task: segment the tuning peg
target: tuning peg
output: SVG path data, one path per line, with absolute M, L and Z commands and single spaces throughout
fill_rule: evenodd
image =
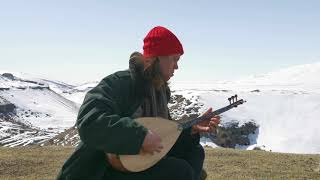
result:
M 236 93 L 235 95 L 235 99 L 237 102 L 237 97 L 238 97 Z
M 235 97 L 236 96 L 231 96 L 232 100 L 232 103 L 236 102 L 234 101 Z
M 234 96 L 232 96 L 229 98 L 228 99 L 230 103 L 230 104 L 234 103 Z

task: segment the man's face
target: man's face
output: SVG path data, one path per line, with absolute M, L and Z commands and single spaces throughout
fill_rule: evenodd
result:
M 160 56 L 159 59 L 159 63 L 161 72 L 163 77 L 165 81 L 168 81 L 173 75 L 174 77 L 174 72 L 177 68 L 178 70 L 178 62 L 180 58 L 181 55 L 179 54 L 173 54 L 175 55 L 165 56 Z

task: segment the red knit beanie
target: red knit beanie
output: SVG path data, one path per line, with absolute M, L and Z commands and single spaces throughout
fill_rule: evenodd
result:
M 143 51 L 143 55 L 146 57 L 166 56 L 176 54 L 180 54 L 182 55 L 184 53 L 182 45 L 178 39 L 171 31 L 166 28 L 161 26 L 157 26 L 150 30 L 149 32 L 144 39 Z

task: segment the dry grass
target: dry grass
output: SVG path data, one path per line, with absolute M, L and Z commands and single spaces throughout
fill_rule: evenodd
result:
M 320 179 L 320 155 L 306 155 L 296 154 L 274 153 L 262 151 L 246 151 L 227 149 L 207 149 L 206 154 L 205 168 L 208 174 L 209 180 L 218 179 Z
M 245 151 L 229 149 L 206 149 L 206 153 L 205 168 L 208 174 L 208 180 L 219 179 L 320 179 L 320 155 L 307 155 L 291 154 L 275 153 L 260 151 Z M 0 150 L 0 179 L 25 179 L 35 180 L 38 179 L 54 179 L 67 157 L 72 153 L 73 149 L 72 147 L 35 147 L 13 148 L 6 148 L 2 147 Z
M 0 179 L 16 180 L 17 179 L 30 180 L 34 180 L 38 179 L 40 180 L 55 179 L 55 177 L 59 171 L 63 163 L 70 154 L 72 153 L 73 149 L 72 147 L 38 147 L 8 148 L 0 147 Z

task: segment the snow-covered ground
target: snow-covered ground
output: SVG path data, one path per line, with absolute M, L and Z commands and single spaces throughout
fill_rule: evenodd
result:
M 251 77 L 233 82 L 173 82 L 171 89 L 176 93 L 188 97 L 198 96 L 204 105 L 202 111 L 209 107 L 219 108 L 228 104 L 227 98 L 235 94 L 247 101 L 247 103 L 227 112 L 222 115 L 222 121 L 237 120 L 244 123 L 253 119 L 259 126 L 259 133 L 256 140 L 257 145 L 278 152 L 303 153 L 320 153 L 320 80 L 318 79 L 320 75 L 320 63 L 308 64 L 288 68 L 266 74 Z M 251 150 L 252 146 L 246 148 Z
M 86 83 L 79 86 L 73 87 L 73 88 L 68 90 L 63 93 L 61 93 L 61 95 L 70 100 L 76 103 L 80 106 L 81 105 L 86 94 L 86 92 L 87 92 L 98 84 L 98 82 L 89 82 L 91 83 Z
M 46 89 L 29 89 L 21 90 L 17 89 L 13 89 L 4 93 L 0 92 L 0 96 L 4 98 L 14 104 L 18 107 L 18 114 L 21 119 L 36 127 L 39 127 L 43 129 L 52 129 L 62 130 L 70 127 L 74 125 L 75 123 L 76 114 L 78 110 L 78 108 L 74 102 L 70 101 L 58 94 L 50 90 Z
M 227 98 L 235 94 L 248 102 L 221 115 L 223 123 L 233 120 L 243 123 L 254 120 L 259 126 L 259 131 L 253 140 L 251 146 L 242 148 L 251 149 L 256 146 L 264 147 L 269 150 L 277 152 L 304 153 L 320 153 L 320 82 L 318 78 L 320 75 L 320 63 L 315 63 L 296 66 L 265 74 L 253 76 L 236 81 L 204 82 L 173 82 L 170 84 L 173 94 L 177 94 L 182 95 L 192 102 L 185 107 L 190 109 L 197 104 L 202 104 L 201 111 L 205 111 L 209 107 L 216 109 L 220 108 L 228 104 Z M 42 112 L 41 117 L 47 113 L 51 115 L 45 121 L 25 118 L 27 121 L 40 128 L 57 128 L 70 127 L 75 123 L 76 110 L 70 101 L 77 105 L 81 104 L 86 92 L 97 84 L 95 83 L 90 83 L 82 85 L 81 87 L 65 86 L 56 85 L 55 88 L 51 88 L 55 83 L 47 81 L 49 87 L 46 91 L 24 90 L 13 88 L 9 91 L 1 91 L 11 93 L 0 94 L 11 102 L 17 103 L 20 108 L 29 109 L 36 112 Z M 206 139 L 202 139 L 202 145 L 216 146 Z M 4 86 L 4 79 L 2 78 L 0 85 Z M 21 83 L 14 82 L 18 84 L 13 86 L 21 86 Z M 174 111 L 180 116 L 184 114 Z
M 56 135 L 57 135 L 57 132 L 53 130 L 40 130 L 35 128 L 27 127 L 23 125 L 1 119 L 0 120 L 0 143 L 10 147 L 19 146 L 25 146 L 31 144 L 36 144 L 34 143 L 40 144 L 52 138 Z
M 69 90 L 75 86 L 68 85 L 64 83 L 31 77 L 22 73 L 18 73 L 13 76 L 0 76 L 0 99 L 4 99 L 5 101 L 15 105 L 15 112 L 8 114 L 0 114 L 0 144 L 3 144 L 7 146 L 25 145 L 42 142 L 49 139 L 74 125 L 79 106 L 75 102 L 71 101 L 59 94 Z
M 242 123 L 253 121 L 259 125 L 259 133 L 256 140 L 258 146 L 264 146 L 268 149 L 279 152 L 306 153 L 320 153 L 320 124 L 319 120 L 320 112 L 320 94 L 310 93 L 304 93 L 292 91 L 262 91 L 258 92 L 244 91 L 233 91 L 223 92 L 196 90 L 190 90 L 188 91 L 176 91 L 175 93 L 183 95 L 187 97 L 194 96 L 199 96 L 199 101 L 203 103 L 204 105 L 200 111 L 204 112 L 207 108 L 212 107 L 216 109 L 220 108 L 229 104 L 227 98 L 235 94 L 247 101 L 246 103 L 221 115 L 221 122 L 227 122 L 232 120 L 236 120 Z

